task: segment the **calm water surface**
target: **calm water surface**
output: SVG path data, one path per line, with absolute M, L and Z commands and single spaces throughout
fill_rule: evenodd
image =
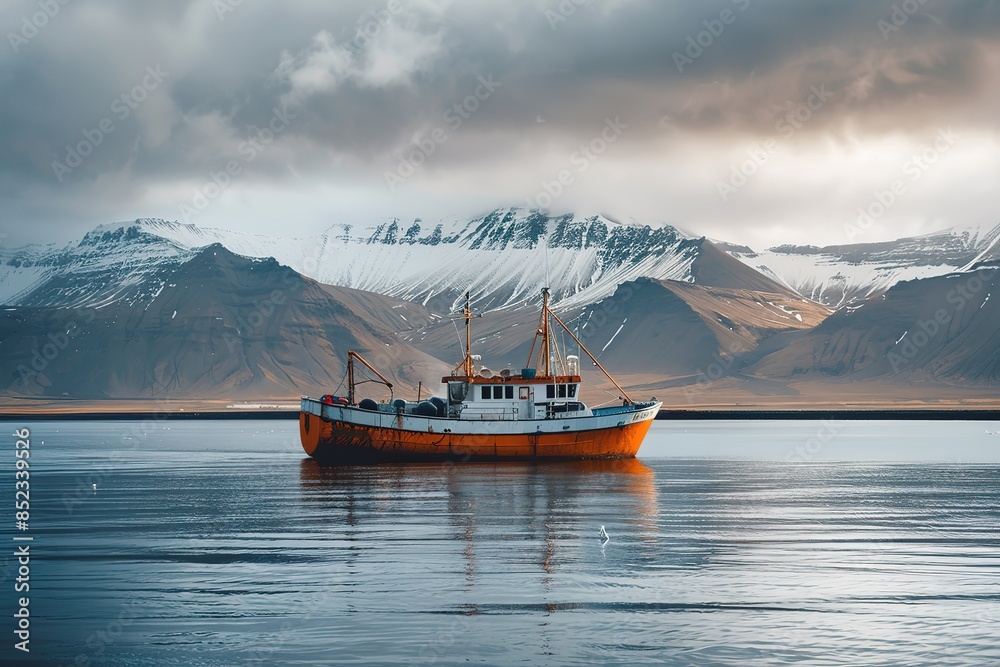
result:
M 8 619 L 0 655 L 5 664 L 154 665 L 370 664 L 985 665 L 1000 663 L 1000 464 L 967 462 L 992 459 L 1000 443 L 997 424 L 874 423 L 842 424 L 827 437 L 820 422 L 656 423 L 639 461 L 560 464 L 420 465 L 322 469 L 302 457 L 293 422 L 48 423 L 26 424 L 32 431 L 31 655 L 16 653 Z M 834 462 L 840 452 L 934 452 L 939 462 Z M 9 620 L 15 605 L 11 549 L 4 549 L 2 602 Z M 603 546 L 598 534 L 603 524 L 611 539 Z

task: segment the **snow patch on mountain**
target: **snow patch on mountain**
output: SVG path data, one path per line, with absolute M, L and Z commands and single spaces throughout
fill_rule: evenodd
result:
M 725 247 L 729 254 L 755 269 L 778 280 L 808 298 L 835 307 L 852 304 L 884 291 L 901 281 L 941 276 L 957 271 L 968 270 L 977 263 L 1000 256 L 1000 225 L 991 228 L 955 227 L 938 232 L 886 242 L 820 247 L 810 246 L 780 246 L 758 253 L 729 245 Z

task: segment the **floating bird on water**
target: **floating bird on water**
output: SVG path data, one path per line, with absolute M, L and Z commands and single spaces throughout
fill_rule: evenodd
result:
M 610 538 L 603 525 L 601 525 L 600 530 L 600 534 L 602 542 L 602 543 L 606 543 L 608 542 Z

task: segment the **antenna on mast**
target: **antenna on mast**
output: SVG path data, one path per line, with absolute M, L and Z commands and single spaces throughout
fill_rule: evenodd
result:
M 465 365 L 465 375 L 470 378 L 473 374 L 473 370 L 471 352 L 471 319 L 472 315 L 470 306 L 471 302 L 470 292 L 468 290 L 465 295 L 465 304 L 463 313 L 466 327 L 466 342 Z
M 475 374 L 474 371 L 473 358 L 471 352 L 471 319 L 474 317 L 483 317 L 478 313 L 473 313 L 471 306 L 471 294 L 469 290 L 465 294 L 465 302 L 463 310 L 461 313 L 449 315 L 449 318 L 454 319 L 461 318 L 465 320 L 465 353 L 464 358 L 460 364 L 455 368 L 456 372 L 460 367 L 466 377 L 471 377 Z
M 545 377 L 550 376 L 551 349 L 550 345 L 549 326 L 549 287 L 542 287 L 543 300 L 542 317 L 542 353 L 544 356 L 544 361 Z

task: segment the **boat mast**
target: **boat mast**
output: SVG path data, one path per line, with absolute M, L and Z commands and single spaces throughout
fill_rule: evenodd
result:
M 471 350 L 471 319 L 475 317 L 482 317 L 482 314 L 474 314 L 471 308 L 471 294 L 468 290 L 465 294 L 465 302 L 463 310 L 459 313 L 452 313 L 448 315 L 448 319 L 455 320 L 461 318 L 465 320 L 465 327 L 466 333 L 464 358 L 454 368 L 451 372 L 453 376 L 461 369 L 465 377 L 473 377 L 475 373 L 474 365 Z M 461 338 L 456 327 L 456 334 L 459 338 L 461 344 Z
M 355 350 L 348 350 L 348 366 L 347 370 L 348 380 L 348 398 L 349 404 L 354 405 L 355 400 L 354 360 L 358 361 L 377 376 L 391 391 L 393 386 L 391 382 L 363 358 Z
M 548 308 L 549 296 L 549 288 L 542 287 L 543 303 L 535 333 L 525 367 L 530 367 L 534 361 L 534 368 L 539 370 L 540 377 L 551 377 L 551 363 L 552 349 L 550 337 L 548 316 L 550 312 Z M 542 340 L 537 358 L 534 352 L 540 336 Z
M 470 294 L 468 290 L 465 295 L 465 305 L 463 314 L 465 319 L 466 337 L 465 364 L 465 373 L 466 377 L 473 377 L 473 369 L 471 353 L 471 321 Z
M 550 376 L 550 361 L 551 355 L 549 333 L 549 309 L 548 305 L 549 299 L 549 288 L 545 286 L 542 290 L 543 300 L 543 308 L 542 315 L 543 319 L 542 330 L 542 352 L 544 359 L 545 377 Z

